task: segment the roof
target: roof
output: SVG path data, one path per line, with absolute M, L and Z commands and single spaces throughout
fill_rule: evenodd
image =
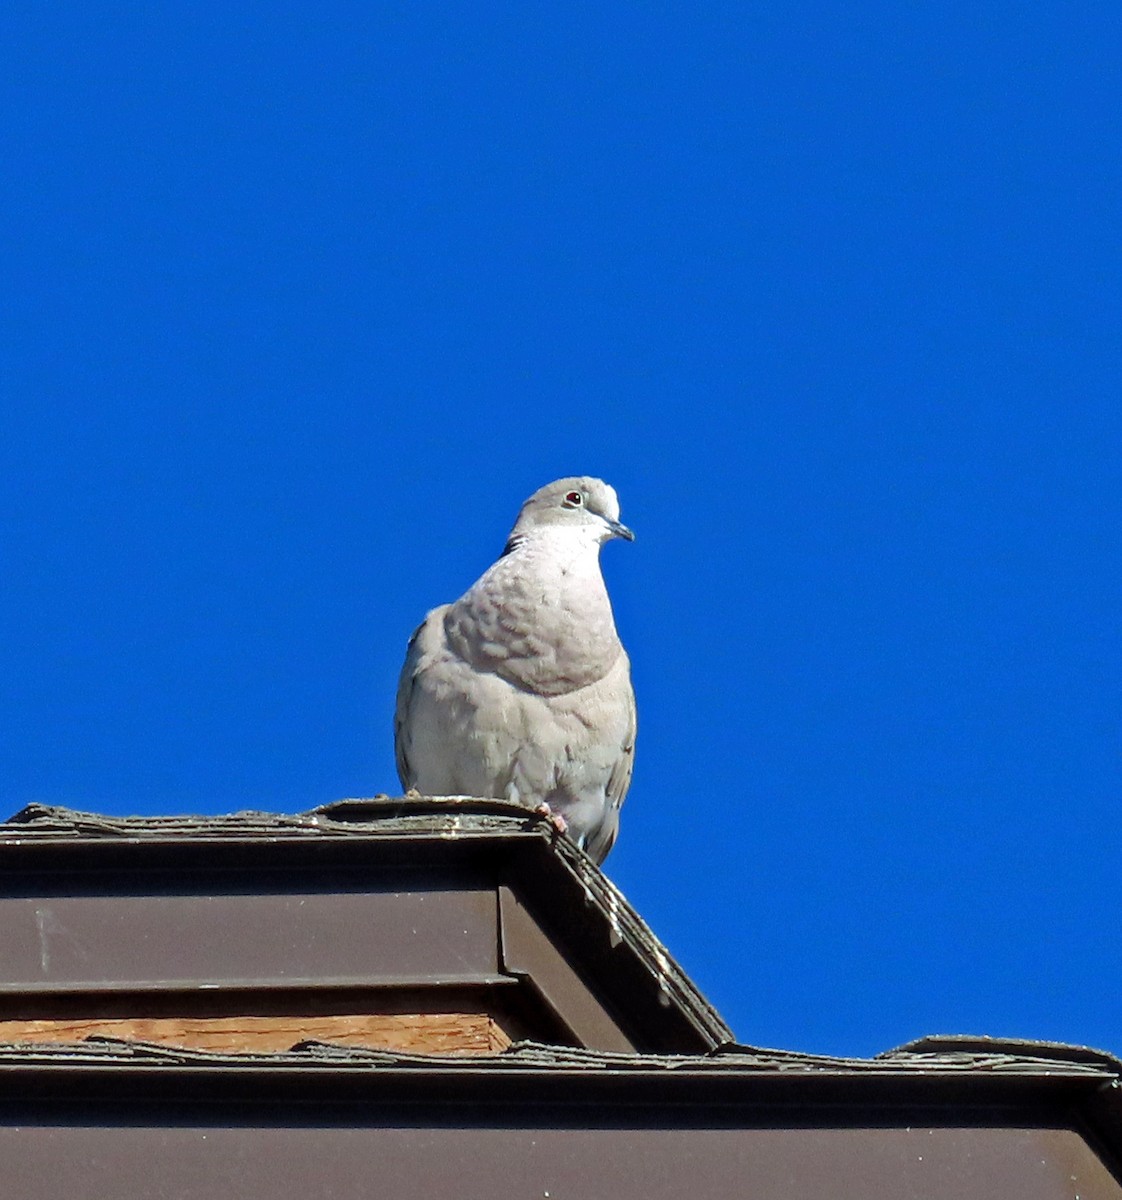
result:
M 478 1199 L 504 1194 L 720 1197 L 735 1193 L 848 1197 L 905 1193 L 917 1200 L 1071 1197 L 1097 1200 L 1122 1196 L 1122 1061 L 1101 1051 L 1051 1043 L 934 1036 L 862 1060 L 741 1045 L 612 883 L 542 816 L 502 801 L 375 797 L 289 815 L 241 813 L 217 817 L 111 817 L 32 805 L 0 827 L 0 1004 L 60 1006 L 104 993 L 135 999 L 171 988 L 181 997 L 261 995 L 273 987 L 483 987 L 538 996 L 569 1044 L 525 1039 L 492 1056 L 418 1054 L 307 1040 L 271 1053 L 216 1052 L 100 1036 L 69 1043 L 0 1043 L 0 1177 L 29 1197 L 217 1194 L 235 1176 L 247 1196 L 366 1195 L 373 1177 L 391 1194 Z
M 487 1200 L 500 1195 L 540 1196 L 690 1197 L 711 1200 L 736 1195 L 862 1200 L 869 1196 L 905 1195 L 914 1200 L 1072 1200 L 1118 1200 L 1122 1140 L 1118 1061 L 1061 1047 L 1008 1043 L 981 1048 L 904 1047 L 872 1060 L 829 1059 L 735 1046 L 692 1056 L 614 1055 L 523 1043 L 494 1058 L 465 1059 L 362 1052 L 312 1042 L 280 1055 L 219 1055 L 138 1044 L 101 1042 L 65 1047 L 0 1046 L 0 1178 L 7 1192 L 29 1198 L 149 1196 L 156 1200 L 236 1193 L 247 1200 L 379 1194 L 435 1200 Z
M 282 1054 L 222 1054 L 101 1038 L 70 1045 L 0 1045 L 0 1091 L 65 1108 L 80 1091 L 85 1101 L 127 1108 L 141 1101 L 173 1110 L 185 1104 L 246 1103 L 262 1121 L 296 1101 L 345 1108 L 389 1102 L 400 1117 L 403 1104 L 421 1106 L 427 1113 L 468 1102 L 481 1121 L 489 1109 L 500 1122 L 529 1104 L 559 1107 L 580 1124 L 579 1108 L 610 1106 L 616 1120 L 658 1123 L 653 1111 L 660 1106 L 726 1114 L 718 1119 L 742 1125 L 864 1127 L 899 1125 L 1072 1126 L 1115 1159 L 1122 1150 L 1122 1061 L 1101 1051 L 1061 1044 L 951 1037 L 923 1039 L 867 1059 L 824 1056 L 730 1044 L 695 1055 L 611 1054 L 522 1041 L 495 1057 L 470 1058 L 363 1050 L 309 1040 Z
M 0 826 L 0 894 L 79 891 L 89 894 L 184 891 L 226 893 L 233 887 L 243 891 L 403 890 L 402 880 L 422 879 L 424 888 L 458 889 L 447 907 L 458 916 L 475 894 L 480 926 L 477 961 L 461 983 L 498 985 L 522 977 L 573 1031 L 578 1044 L 651 1052 L 701 1052 L 732 1040 L 732 1032 L 613 883 L 543 815 L 500 799 L 381 797 L 337 802 L 295 816 L 249 811 L 221 816 L 115 817 L 32 804 Z M 87 971 L 94 960 L 118 977 L 81 981 L 98 985 L 127 982 L 129 945 L 118 938 L 110 945 L 100 940 L 73 969 Z M 376 923 L 385 943 L 364 951 L 367 964 L 380 957 L 383 967 L 408 952 L 416 959 L 416 942 L 388 944 L 401 914 Z M 223 985 L 263 986 L 269 971 L 248 971 L 261 952 L 259 931 L 247 931 L 239 960 L 248 963 L 244 980 L 222 976 Z M 498 890 L 501 929 L 498 961 L 486 945 L 487 900 L 477 890 L 484 885 Z M 0 979 L 0 985 L 27 989 L 39 979 L 34 930 L 24 931 L 26 978 Z M 416 966 L 414 982 L 458 982 L 449 976 L 449 961 L 434 961 Z M 92 943 L 102 936 L 103 918 L 70 911 L 68 928 L 82 927 Z M 182 985 L 215 986 L 202 978 L 206 962 L 179 977 Z M 232 904 L 222 940 L 237 940 L 240 909 Z M 344 973 L 338 956 L 329 967 L 318 949 L 312 971 Z M 594 992 L 605 1013 L 594 1012 L 580 991 Z M 76 986 L 59 963 L 55 986 Z M 166 980 L 180 965 L 166 962 L 158 967 Z M 146 983 L 136 973 L 146 964 L 133 964 L 132 987 Z M 152 956 L 156 939 L 149 937 L 145 953 Z M 292 916 L 279 910 L 274 923 Z M 93 881 L 75 886 L 78 875 Z

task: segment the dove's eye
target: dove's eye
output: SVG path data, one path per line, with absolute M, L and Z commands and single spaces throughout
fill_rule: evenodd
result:
M 583 498 L 581 493 L 577 491 L 571 491 L 564 497 L 564 504 L 568 507 L 579 507 L 583 502 Z

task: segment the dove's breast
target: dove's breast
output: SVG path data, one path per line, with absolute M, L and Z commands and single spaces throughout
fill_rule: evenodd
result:
M 535 555 L 532 547 L 526 547 L 500 560 L 458 601 L 449 607 L 444 618 L 445 637 L 451 650 L 476 670 L 493 672 L 518 687 L 542 696 L 557 696 L 589 686 L 607 675 L 622 654 L 609 599 L 595 554 L 567 562 Z

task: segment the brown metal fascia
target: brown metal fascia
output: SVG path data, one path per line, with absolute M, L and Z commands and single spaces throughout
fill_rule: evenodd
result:
M 608 1052 L 635 1053 L 637 1045 L 598 999 L 594 991 L 582 979 L 566 956 L 543 931 L 510 888 L 501 885 L 498 890 L 500 949 L 500 966 L 503 972 L 518 977 L 535 990 L 548 1008 L 569 1032 L 574 1045 Z
M 310 994 L 341 989 L 468 986 L 497 987 L 512 982 L 498 970 L 495 877 L 506 840 L 489 838 L 483 843 L 438 839 L 310 835 L 286 841 L 246 836 L 232 837 L 64 837 L 0 844 L 0 947 L 6 968 L 0 992 L 26 1008 L 29 997 L 119 996 L 121 992 L 179 998 L 190 1012 L 192 997 L 205 1002 L 208 991 L 279 993 L 302 987 Z
M 723 1200 L 732 1195 L 849 1200 L 901 1195 L 916 1200 L 1067 1200 L 1074 1194 L 1086 1200 L 1118 1200 L 1121 1192 L 1083 1142 L 1067 1130 L 966 1128 L 854 1129 L 839 1137 L 834 1130 L 630 1128 L 413 1126 L 392 1121 L 355 1128 L 303 1123 L 271 1128 L 224 1123 L 153 1128 L 144 1122 L 114 1127 L 47 1125 L 0 1129 L 0 1154 L 8 1190 L 26 1200 L 55 1200 L 61 1194 L 111 1199 L 142 1194 L 156 1200 L 229 1193 L 272 1200 L 306 1200 L 310 1196 L 358 1197 L 373 1194 L 441 1200 L 493 1200 L 497 1196 L 615 1196 L 622 1200 L 689 1195 L 697 1200 Z
M 0 869 L 4 875 L 4 891 L 21 881 L 105 871 L 128 871 L 130 886 L 144 887 L 145 873 L 153 877 L 179 871 L 202 878 L 208 874 L 245 869 L 304 874 L 330 869 L 412 871 L 440 866 L 454 872 L 496 871 L 509 845 L 541 840 L 539 835 L 517 831 L 465 832 L 453 838 L 429 831 L 409 833 L 318 833 L 305 836 L 276 837 L 266 834 L 209 836 L 203 831 L 166 837 L 65 837 L 22 841 L 0 840 Z
M 298 1110 L 311 1113 L 310 1122 L 359 1119 L 350 1106 L 388 1105 L 403 1120 L 407 1106 L 451 1119 L 457 1110 L 468 1123 L 520 1122 L 585 1125 L 594 1109 L 599 1123 L 654 1126 L 661 1123 L 785 1127 L 866 1128 L 912 1124 L 943 1125 L 1072 1127 L 1093 1102 L 1104 1081 L 1089 1075 L 1026 1075 L 953 1072 L 725 1071 L 678 1069 L 490 1068 L 485 1064 L 394 1067 L 358 1061 L 292 1063 L 293 1055 L 187 1064 L 174 1058 L 97 1063 L 76 1047 L 73 1062 L 57 1052 L 19 1063 L 0 1062 L 0 1108 L 14 1112 L 25 1104 L 60 1106 L 91 1104 L 145 1110 L 150 1121 L 161 1119 L 149 1106 L 236 1105 L 242 1120 L 291 1119 Z M 1110 1133 L 1098 1141 L 1116 1158 L 1122 1146 Z
M 431 984 L 484 985 L 500 980 L 493 890 L 462 889 L 406 892 L 371 891 L 205 894 L 0 897 L 0 952 L 5 968 L 0 993 L 21 995 L 104 988 L 134 991 L 153 989 L 280 987 L 323 988 Z
M 1104 1081 L 1079 1104 L 1077 1110 L 1081 1119 L 1081 1131 L 1088 1142 L 1111 1169 L 1117 1178 L 1122 1179 L 1122 1080 L 1116 1077 Z
M 518 844 L 508 859 L 505 881 L 531 916 L 595 993 L 598 1001 L 641 1053 L 702 1054 L 734 1040 L 732 1032 L 623 896 L 586 856 L 561 837 L 551 844 L 544 840 Z

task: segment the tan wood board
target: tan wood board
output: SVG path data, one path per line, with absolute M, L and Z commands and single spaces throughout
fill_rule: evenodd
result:
M 77 1042 L 91 1036 L 106 1036 L 196 1049 L 229 1052 L 282 1052 L 307 1039 L 357 1046 L 437 1054 L 497 1054 L 507 1047 L 511 1040 L 491 1015 L 484 1013 L 417 1013 L 413 1014 L 347 1014 L 270 1016 L 81 1018 L 0 1021 L 0 1042 Z

